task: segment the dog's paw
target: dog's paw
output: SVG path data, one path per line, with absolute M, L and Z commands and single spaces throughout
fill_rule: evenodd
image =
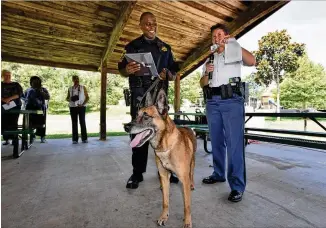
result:
M 184 220 L 184 224 L 183 228 L 192 228 L 192 222 L 191 217 L 186 218 Z
M 189 224 L 184 224 L 183 228 L 192 228 L 192 224 L 191 223 Z
M 161 215 L 157 222 L 158 225 L 161 226 L 165 226 L 166 223 L 168 219 L 169 214 L 167 213 L 165 213 Z

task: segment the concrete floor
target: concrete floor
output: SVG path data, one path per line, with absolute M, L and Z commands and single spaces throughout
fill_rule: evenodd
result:
M 72 145 L 70 140 L 50 140 L 45 144 L 36 143 L 17 160 L 6 159 L 5 155 L 12 155 L 12 146 L 2 146 L 1 209 L 2 227 L 9 228 L 19 227 L 23 228 L 82 227 L 88 228 L 121 227 L 156 227 L 156 221 L 160 214 L 162 199 L 153 152 L 150 152 L 147 172 L 144 176 L 144 181 L 137 190 L 126 190 L 125 183 L 131 173 L 131 151 L 128 144 L 129 137 L 111 137 L 105 143 L 92 138 L 88 144 Z M 212 161 L 211 155 L 207 155 L 202 148 L 202 141 L 198 139 L 199 147 L 196 157 L 195 181 L 196 189 L 193 193 L 192 202 L 193 227 L 326 227 L 326 151 L 311 150 L 263 143 L 248 145 L 246 154 L 247 174 L 247 188 L 242 202 L 232 203 L 227 201 L 229 190 L 228 183 L 222 183 L 208 186 L 201 184 L 201 179 L 212 172 L 210 165 Z M 183 204 L 180 184 L 172 184 L 170 192 L 170 217 L 166 227 L 182 227 Z

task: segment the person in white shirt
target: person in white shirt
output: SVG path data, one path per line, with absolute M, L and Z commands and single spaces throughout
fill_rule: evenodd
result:
M 69 106 L 72 124 L 72 138 L 73 144 L 77 144 L 78 142 L 78 116 L 81 129 L 81 138 L 83 143 L 88 143 L 87 136 L 87 132 L 85 119 L 86 109 L 86 103 L 88 102 L 89 98 L 88 93 L 85 86 L 79 84 L 79 78 L 76 74 L 72 78 L 72 80 L 74 84 L 73 86 L 69 88 L 66 100 L 69 102 Z
M 231 192 L 228 198 L 229 201 L 236 202 L 241 201 L 246 184 L 245 162 L 244 153 L 244 105 L 243 90 L 239 89 L 241 84 L 241 65 L 255 66 L 255 57 L 248 51 L 240 46 L 235 39 L 230 37 L 228 29 L 224 25 L 218 24 L 211 27 L 212 45 L 217 44 L 217 48 L 209 59 L 204 64 L 202 76 L 200 80 L 200 85 L 204 90 L 206 98 L 206 113 L 212 146 L 213 162 L 214 171 L 210 176 L 203 179 L 203 184 L 213 184 L 219 182 L 225 182 L 225 168 L 226 152 L 228 155 L 228 171 L 227 176 Z M 238 47 L 238 53 L 240 53 L 240 59 L 232 62 L 226 61 L 228 41 L 236 44 L 234 48 Z

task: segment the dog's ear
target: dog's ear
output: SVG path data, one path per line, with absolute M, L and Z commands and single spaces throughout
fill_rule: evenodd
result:
M 149 91 L 146 95 L 145 106 L 146 107 L 152 106 L 153 105 L 152 96 L 151 98 L 151 94 Z
M 167 113 L 168 111 L 168 106 L 166 94 L 164 90 L 162 89 L 161 89 L 158 94 L 157 97 L 156 102 L 155 104 L 160 114 L 163 115 Z

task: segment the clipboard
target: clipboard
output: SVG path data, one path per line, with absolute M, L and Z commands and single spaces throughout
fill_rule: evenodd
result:
M 127 53 L 126 52 L 125 57 L 128 62 L 135 62 L 139 64 L 140 64 L 140 70 L 136 72 L 135 73 L 136 76 L 149 76 L 158 77 L 158 75 L 159 75 L 157 71 L 156 66 L 151 53 L 149 52 L 145 53 Z

